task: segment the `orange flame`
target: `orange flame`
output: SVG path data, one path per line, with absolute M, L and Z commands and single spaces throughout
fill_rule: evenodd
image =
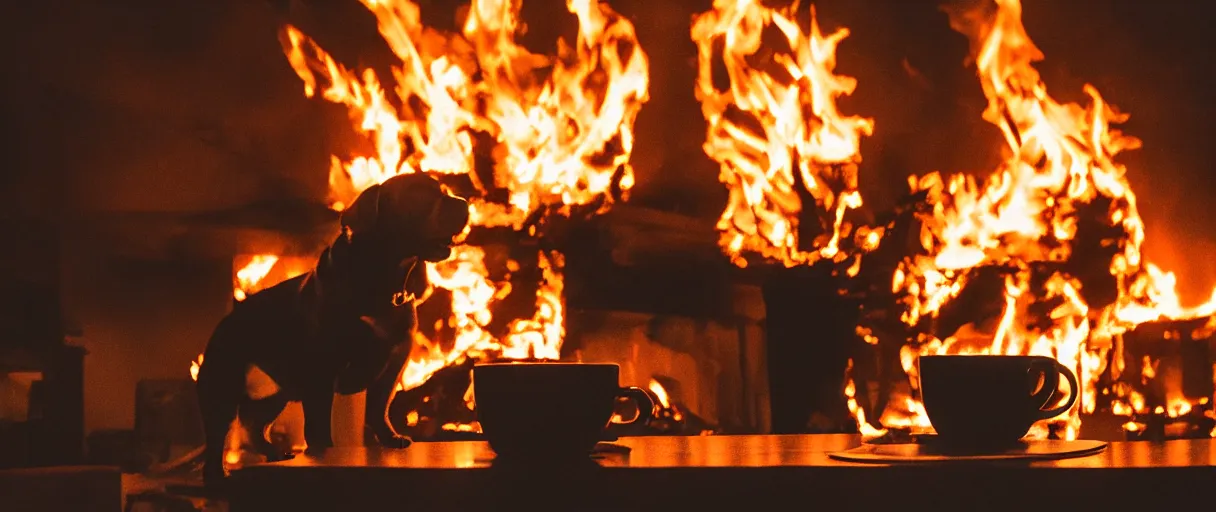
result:
M 651 378 L 647 387 L 653 393 L 657 400 L 657 410 L 664 414 L 668 414 L 671 420 L 677 422 L 682 421 L 684 417 L 682 412 L 675 405 L 671 400 L 667 391 L 656 379 Z
M 263 288 L 262 282 L 279 260 L 278 256 L 270 254 L 259 254 L 252 257 L 249 261 L 236 272 L 233 294 L 236 301 L 243 301 L 249 295 Z
M 714 0 L 713 9 L 693 18 L 692 38 L 698 47 L 699 74 L 695 91 L 709 126 L 704 151 L 721 165 L 719 178 L 729 189 L 729 201 L 718 223 L 721 246 L 737 265 L 746 266 L 745 253 L 753 253 L 792 266 L 838 256 L 841 238 L 852 230 L 844 221 L 845 212 L 862 204 L 857 182 L 860 138 L 873 132 L 873 120 L 838 113 L 835 98 L 852 93 L 857 83 L 854 78 L 834 74 L 836 46 L 850 33 L 844 27 L 825 37 L 816 23 L 813 10 L 809 34 L 802 32 L 792 16 L 797 5 L 781 10 L 766 7 L 758 0 Z M 806 250 L 807 242 L 799 240 L 799 218 L 804 206 L 800 195 L 806 193 L 813 197 L 825 232 L 809 243 L 814 249 Z M 762 50 L 762 37 L 767 29 L 775 29 L 784 40 L 783 48 Z M 730 83 L 720 85 L 715 79 L 722 66 Z M 876 244 L 878 238 L 859 233 Z
M 1113 160 L 1123 150 L 1138 148 L 1141 142 L 1110 127 L 1128 119 L 1104 101 L 1094 86 L 1084 86 L 1091 105 L 1061 104 L 1052 99 L 1032 63 L 1044 58 L 1022 27 L 1020 0 L 995 0 L 996 11 L 951 12 L 952 27 L 971 37 L 979 79 L 989 103 L 983 118 L 1002 129 L 1008 150 L 1005 162 L 980 187 L 971 176 L 956 175 L 944 180 L 936 172 L 910 181 L 914 190 L 927 191 L 934 211 L 922 217 L 921 241 L 926 253 L 906 259 L 893 278 L 893 290 L 906 296 L 905 322 L 915 326 L 925 317 L 932 318 L 966 286 L 971 270 L 984 266 L 1006 267 L 1004 309 L 990 332 L 971 324 L 943 340 L 929 337 L 903 349 L 902 366 L 916 386 L 915 361 L 920 354 L 1031 354 L 1052 356 L 1077 372 L 1083 388 L 1076 408 L 1032 429 L 1032 435 L 1045 435 L 1049 423 L 1061 427 L 1066 438 L 1076 437 L 1081 411 L 1093 412 L 1099 376 L 1105 371 L 1112 338 L 1145 321 L 1209 315 L 1216 310 L 1216 300 L 1195 308 L 1182 308 L 1174 291 L 1174 276 L 1142 261 L 1143 225 L 1123 166 Z M 1111 306 L 1092 311 L 1081 293 L 1081 280 L 1062 270 L 1053 271 L 1042 281 L 1033 280 L 1036 265 L 1066 262 L 1073 257 L 1078 230 L 1096 204 L 1109 204 L 1102 221 L 1119 234 L 1108 243 L 1116 249 L 1107 266 L 1118 285 L 1118 297 Z M 880 420 L 885 425 L 929 425 L 918 402 L 907 397 L 892 401 Z M 1051 305 L 1048 325 L 1031 323 L 1030 306 Z M 1143 396 L 1137 406 L 1115 408 L 1142 410 Z M 1115 364 L 1122 366 L 1121 353 L 1115 352 Z M 1125 396 L 1136 403 L 1136 392 Z
M 195 361 L 191 362 L 190 370 L 190 374 L 193 381 L 197 381 L 199 372 L 204 360 L 204 356 L 201 352 Z
M 483 132 L 497 139 L 494 185 L 509 191 L 508 206 L 474 200 L 472 224 L 488 226 L 519 225 L 541 206 L 567 207 L 604 201 L 610 204 L 614 185 L 625 193 L 634 183 L 629 162 L 634 138 L 632 125 L 642 104 L 648 99 L 648 62 L 636 39 L 633 25 L 604 4 L 588 0 L 568 0 L 567 7 L 579 20 L 579 34 L 573 46 L 559 40 L 556 58 L 533 54 L 513 41 L 520 28 L 519 1 L 479 0 L 472 2 L 461 34 L 443 34 L 422 25 L 418 6 L 409 0 L 360 0 L 378 19 L 380 32 L 402 63 L 393 69 L 398 103 L 391 102 L 373 69 L 357 74 L 341 65 L 295 27 L 285 26 L 283 44 L 290 63 L 305 84 L 305 94 L 312 98 L 320 88 L 318 74 L 329 82 L 320 93 L 325 99 L 348 106 L 358 128 L 374 139 L 376 154 L 343 161 L 335 155 L 329 176 L 335 209 L 341 209 L 364 189 L 399 173 L 424 172 L 468 174 L 483 194 L 487 190 L 473 171 L 473 132 Z
M 305 94 L 347 106 L 358 130 L 368 135 L 375 147 L 374 155 L 331 158 L 330 183 L 332 206 L 340 211 L 367 187 L 400 173 L 427 172 L 467 175 L 476 193 L 470 200 L 470 225 L 521 228 L 534 213 L 569 214 L 572 206 L 589 205 L 601 211 L 625 196 L 634 183 L 630 159 L 634 142 L 633 123 L 648 96 L 648 60 L 629 21 L 596 0 L 567 0 L 567 8 L 579 21 L 575 42 L 558 41 L 556 56 L 535 55 L 514 41 L 522 26 L 519 0 L 473 0 L 459 33 L 443 33 L 422 25 L 418 5 L 409 0 L 360 0 L 377 18 L 381 34 L 401 63 L 393 68 L 395 98 L 391 98 L 372 69 L 355 72 L 344 67 L 295 27 L 285 26 L 282 40 L 288 60 L 303 82 Z M 427 266 L 432 285 L 451 291 L 453 340 L 441 343 L 418 334 L 398 389 L 410 389 L 421 384 L 435 372 L 466 357 L 559 358 L 563 334 L 561 254 L 541 254 L 538 260 L 544 278 L 537 293 L 537 309 L 533 318 L 514 320 L 501 340 L 487 332 L 493 302 L 511 292 L 509 284 L 490 280 L 482 248 L 460 245 L 449 260 Z M 497 144 L 487 152 L 494 157 L 493 183 L 484 183 L 474 164 L 474 133 L 485 134 Z M 484 199 L 493 190 L 505 190 L 506 204 L 492 203 Z
M 667 408 L 671 407 L 668 395 L 666 389 L 656 380 L 652 378 L 648 384 L 648 389 L 654 394 L 658 401 L 661 408 Z
M 494 301 L 510 292 L 509 283 L 495 283 L 486 277 L 488 273 L 484 263 L 484 252 L 478 247 L 458 246 L 452 258 L 428 267 L 428 275 L 434 285 L 452 292 L 452 312 L 447 324 L 455 330 L 454 341 L 447 343 L 428 339 L 419 333 L 415 333 L 415 342 L 401 378 L 399 389 L 408 390 L 423 384 L 436 372 L 467 357 L 481 358 L 493 353 L 508 359 L 558 359 L 564 336 L 563 280 L 560 272 L 563 262 L 560 254 L 538 254 L 538 262 L 543 274 L 543 280 L 537 291 L 537 307 L 533 319 L 516 319 L 511 323 L 505 336 L 498 340 L 485 329 L 492 320 L 491 307 Z
M 846 380 L 844 392 L 848 409 L 855 419 L 862 437 L 867 440 L 876 438 L 886 434 L 886 430 L 874 428 L 866 419 L 865 410 L 860 407 L 856 399 L 856 384 L 852 377 L 853 361 L 851 358 L 847 361 L 846 374 Z

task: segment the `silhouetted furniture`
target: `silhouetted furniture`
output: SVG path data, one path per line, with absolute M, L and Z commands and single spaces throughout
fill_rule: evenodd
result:
M 633 449 L 628 455 L 614 454 L 580 465 L 532 468 L 495 464 L 487 445 L 481 442 L 417 443 L 402 451 L 338 447 L 322 455 L 236 470 L 232 478 L 231 510 L 382 510 L 386 506 L 412 510 L 711 510 L 834 509 L 893 510 L 928 508 L 943 510 L 1133 510 L 1164 510 L 1178 507 L 1171 502 L 1203 500 L 1216 479 L 1216 441 L 1116 442 L 1101 454 L 1083 458 L 1031 463 L 881 466 L 843 463 L 830 459 L 827 453 L 858 446 L 857 435 L 834 435 L 649 437 L 623 438 L 618 442 Z
M 60 295 L 59 232 L 51 225 L 31 218 L 0 217 L 0 228 L 6 233 L 5 244 L 0 252 L 0 379 L 12 373 L 42 374 L 30 386 L 28 398 L 28 411 L 23 422 L 4 421 L 0 426 L 0 467 L 63 465 L 79 464 L 82 458 L 83 444 L 83 363 L 86 352 L 82 347 L 67 345 L 66 338 L 70 334 L 62 315 Z M 24 443 L 24 447 L 15 448 L 11 443 Z
M 136 388 L 135 431 L 144 450 L 154 455 L 157 462 L 163 462 L 203 444 L 202 422 L 194 383 L 190 378 L 180 379 L 145 379 L 138 382 Z
M 857 339 L 855 332 L 858 321 L 858 302 L 839 294 L 840 279 L 832 275 L 833 267 L 822 263 L 813 266 L 775 269 L 763 288 L 766 315 L 765 319 L 772 434 L 794 434 L 818 432 L 855 432 L 855 425 L 849 413 L 844 395 L 841 391 L 850 352 Z
M 6 438 L 0 442 L 25 442 L 27 448 L 0 461 L 0 467 L 25 467 L 78 464 L 82 461 L 84 434 L 83 407 L 83 364 L 86 353 L 85 348 L 60 344 L 38 349 L 4 346 L 0 346 L 0 375 L 12 372 L 41 372 L 42 378 L 31 387 L 27 420 L 18 424 L 9 424 L 6 429 Z

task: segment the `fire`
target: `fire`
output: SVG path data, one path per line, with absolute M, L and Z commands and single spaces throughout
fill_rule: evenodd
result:
M 516 319 L 511 325 L 502 345 L 502 356 L 510 359 L 559 359 L 561 345 L 565 335 L 564 322 L 563 279 L 560 273 L 565 261 L 560 253 L 554 252 L 547 256 L 543 252 L 538 254 L 538 264 L 542 272 L 542 281 L 536 295 L 537 301 L 536 311 L 532 319 Z
M 652 378 L 648 384 L 648 389 L 654 394 L 658 401 L 658 405 L 662 408 L 667 408 L 671 407 L 666 389 L 656 380 Z
M 871 439 L 879 437 L 886 433 L 886 429 L 876 429 L 866 420 L 865 411 L 858 404 L 856 397 L 857 390 L 855 382 L 852 378 L 853 360 L 849 359 L 847 363 L 846 372 L 846 381 L 844 393 L 847 400 L 846 402 L 849 412 L 856 418 L 860 433 L 864 439 Z
M 279 260 L 278 255 L 268 254 L 260 254 L 252 257 L 249 262 L 237 271 L 233 293 L 235 300 L 242 301 L 246 299 L 248 295 L 260 290 L 262 282 Z
M 892 289 L 905 297 L 904 321 L 911 326 L 930 324 L 983 270 L 997 271 L 1004 283 L 1004 301 L 998 319 L 989 327 L 969 323 L 944 339 L 926 335 L 903 349 L 903 368 L 916 386 L 915 360 L 921 354 L 1028 354 L 1052 356 L 1077 372 L 1083 388 L 1078 407 L 1031 430 L 1041 436 L 1054 426 L 1064 438 L 1074 438 L 1080 425 L 1080 411 L 1093 412 L 1098 382 L 1113 348 L 1113 364 L 1122 367 L 1121 354 L 1113 339 L 1144 321 L 1195 317 L 1216 313 L 1216 300 L 1195 308 L 1182 308 L 1174 291 L 1174 276 L 1142 260 L 1144 229 L 1124 166 L 1113 160 L 1121 151 L 1139 148 L 1140 141 L 1111 127 L 1128 119 L 1087 84 L 1088 106 L 1058 102 L 1051 97 L 1033 64 L 1044 57 L 1022 27 L 1020 0 L 995 0 L 996 9 L 951 13 L 952 27 L 970 37 L 978 76 L 989 103 L 983 118 L 1001 129 L 1007 146 L 1006 159 L 981 185 L 970 175 L 943 177 L 936 173 L 909 180 L 914 191 L 927 191 L 932 211 L 921 216 L 923 253 L 906 259 L 893 277 Z M 1088 262 L 1103 261 L 1115 286 L 1114 299 L 1095 307 L 1082 289 Z M 929 425 L 916 399 L 891 400 L 880 421 L 885 425 Z M 1133 391 L 1125 397 L 1137 412 L 1145 406 Z M 1185 406 L 1171 405 L 1177 415 Z
M 190 370 L 190 374 L 193 381 L 197 381 L 199 372 L 204 360 L 204 356 L 201 352 L 195 361 L 191 362 Z
M 473 224 L 487 226 L 511 225 L 518 228 L 537 208 L 607 203 L 632 187 L 633 177 L 629 163 L 634 137 L 632 125 L 641 106 L 648 98 L 648 60 L 637 41 L 633 25 L 604 4 L 588 0 L 569 0 L 566 7 L 578 18 L 579 32 L 574 45 L 559 40 L 556 57 L 533 54 L 513 40 L 521 25 L 518 0 L 474 0 L 459 34 L 440 33 L 421 24 L 419 7 L 409 0 L 360 0 L 378 19 L 380 32 L 402 64 L 394 68 L 396 103 L 390 99 L 373 69 L 356 73 L 344 67 L 294 26 L 284 27 L 283 44 L 290 63 L 303 81 L 307 97 L 316 95 L 347 106 L 357 127 L 372 139 L 376 154 L 345 159 L 334 156 L 329 179 L 335 208 L 340 210 L 364 189 L 399 173 L 430 172 L 468 175 L 483 197 L 491 185 L 509 192 L 506 206 L 474 199 Z M 497 142 L 493 184 L 483 184 L 474 168 L 473 133 L 491 135 Z M 322 87 L 319 74 L 329 83 Z
M 242 445 L 247 444 L 250 433 L 245 430 L 241 425 L 239 418 L 234 418 L 229 428 L 229 432 L 225 440 L 225 446 L 224 461 L 227 466 L 234 466 L 240 464 L 242 457 Z
M 656 399 L 656 406 L 657 414 L 664 417 L 669 417 L 671 421 L 678 422 L 684 420 L 684 415 L 676 405 L 671 401 L 667 391 L 658 380 L 651 378 L 647 386 Z M 617 420 L 622 419 L 617 416 Z
M 450 343 L 429 339 L 418 332 L 401 379 L 400 388 L 406 391 L 422 384 L 436 372 L 467 357 L 480 358 L 493 355 L 509 359 L 539 358 L 544 359 L 559 359 L 564 333 L 563 282 L 561 272 L 563 261 L 560 254 L 538 254 L 538 262 L 543 274 L 543 280 L 537 291 L 537 307 L 533 319 L 514 319 L 503 339 L 497 339 L 486 330 L 493 318 L 492 311 L 493 302 L 511 292 L 509 283 L 496 283 L 488 278 L 482 248 L 469 246 L 458 246 L 452 258 L 428 267 L 428 276 L 434 286 L 452 291 L 452 314 L 447 323 L 455 332 Z
M 380 32 L 400 62 L 392 69 L 394 85 L 391 96 L 373 69 L 357 71 L 346 68 L 295 27 L 285 26 L 281 38 L 288 61 L 304 83 L 304 94 L 347 106 L 357 129 L 368 136 L 374 148 L 370 155 L 333 156 L 329 176 L 332 207 L 340 211 L 364 189 L 397 174 L 419 172 L 464 175 L 473 191 L 469 196 L 471 225 L 487 227 L 505 226 L 534 236 L 546 215 L 570 215 L 575 207 L 596 213 L 625 198 L 634 181 L 630 160 L 634 141 L 633 124 L 642 104 L 648 100 L 648 60 L 629 21 L 596 0 L 567 0 L 567 9 L 578 20 L 578 35 L 572 43 L 560 39 L 554 56 L 534 54 L 514 41 L 523 27 L 518 0 L 474 0 L 468 8 L 459 33 L 445 33 L 422 25 L 419 6 L 410 0 L 360 0 L 377 18 Z M 564 332 L 562 294 L 562 254 L 542 252 L 537 258 L 541 274 L 534 317 L 512 321 L 501 338 L 488 331 L 494 302 L 510 293 L 510 283 L 490 280 L 482 247 L 458 246 L 449 260 L 427 266 L 432 285 L 451 293 L 452 311 L 447 321 L 452 339 L 432 340 L 417 334 L 399 389 L 416 388 L 437 371 L 466 357 L 559 358 Z M 490 155 L 494 163 L 490 172 L 477 168 L 475 154 Z M 474 140 L 493 140 L 493 148 L 476 147 Z
M 757 0 L 714 0 L 713 9 L 695 17 L 691 34 L 698 48 L 699 73 L 695 91 L 708 125 L 704 151 L 721 165 L 719 179 L 727 186 L 730 199 L 718 223 L 721 246 L 737 265 L 746 266 L 745 254 L 751 253 L 792 266 L 839 256 L 842 241 L 853 229 L 845 221 L 846 212 L 861 205 L 858 183 L 859 146 L 861 137 L 873 133 L 873 120 L 839 113 L 835 105 L 836 97 L 850 95 L 858 84 L 854 78 L 834 74 L 836 46 L 850 33 L 844 27 L 824 37 L 812 13 L 809 34 L 802 31 L 794 19 L 795 5 L 785 9 L 770 9 Z M 820 228 L 811 241 L 801 239 L 805 231 L 799 224 L 805 194 L 813 198 Z M 762 36 L 772 30 L 784 41 L 780 48 L 762 48 Z M 876 245 L 879 237 L 858 231 L 862 245 Z M 722 70 L 729 83 L 721 81 Z

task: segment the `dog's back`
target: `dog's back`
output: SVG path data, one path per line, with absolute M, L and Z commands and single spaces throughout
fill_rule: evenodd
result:
M 294 359 L 293 354 L 309 346 L 311 324 L 315 322 L 302 295 L 309 273 L 288 280 L 249 296 L 246 300 L 235 304 L 232 311 L 220 321 L 207 345 L 200 377 L 209 371 L 239 372 L 242 376 L 249 365 L 256 365 L 277 380 L 291 380 L 289 359 Z

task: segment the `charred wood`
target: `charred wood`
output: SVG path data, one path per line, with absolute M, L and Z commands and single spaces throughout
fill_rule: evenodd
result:
M 859 305 L 856 300 L 841 293 L 841 278 L 834 274 L 832 264 L 826 262 L 809 267 L 796 267 L 777 271 L 762 287 L 767 310 L 766 327 L 773 432 L 778 434 L 816 431 L 848 431 L 851 420 L 843 395 L 840 391 L 851 348 L 856 340 L 855 330 L 859 316 Z

